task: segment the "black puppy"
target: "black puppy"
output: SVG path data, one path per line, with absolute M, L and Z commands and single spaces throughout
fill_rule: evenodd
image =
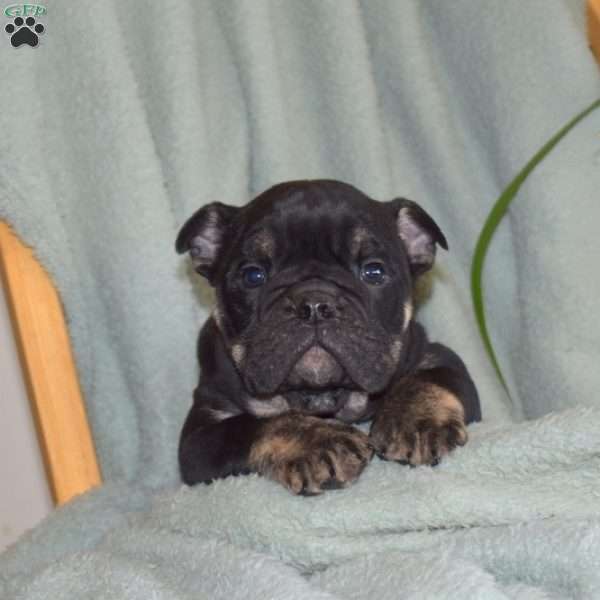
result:
M 195 269 L 217 289 L 217 308 L 200 333 L 197 350 L 202 374 L 180 439 L 179 459 L 182 478 L 188 485 L 241 473 L 256 472 L 280 482 L 294 493 L 313 494 L 347 485 L 358 478 L 375 451 L 382 458 L 412 465 L 436 464 L 443 455 L 467 441 L 466 424 L 481 418 L 477 391 L 461 359 L 445 346 L 429 342 L 422 326 L 413 321 L 412 292 L 415 278 L 433 265 L 437 244 L 447 249 L 446 239 L 436 224 L 416 203 L 401 198 L 379 203 L 349 185 L 331 180 L 289 181 L 272 187 L 241 209 L 215 202 L 198 210 L 183 227 L 175 244 L 179 254 L 189 250 Z M 369 436 L 348 424 L 373 419 Z

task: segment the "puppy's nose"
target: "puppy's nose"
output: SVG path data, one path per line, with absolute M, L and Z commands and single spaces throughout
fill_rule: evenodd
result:
M 286 303 L 289 311 L 292 310 L 296 318 L 304 322 L 313 323 L 321 322 L 341 316 L 343 309 L 343 300 L 340 295 L 340 290 L 333 284 L 327 281 L 316 279 L 309 279 L 298 283 L 291 288 L 286 296 Z
M 334 305 L 325 301 L 314 301 L 303 299 L 297 306 L 297 314 L 298 318 L 304 321 L 315 322 L 321 320 L 325 320 L 333 318 L 335 316 L 336 312 Z

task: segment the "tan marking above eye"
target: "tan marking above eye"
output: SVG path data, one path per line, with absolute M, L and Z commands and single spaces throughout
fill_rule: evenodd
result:
M 353 256 L 357 256 L 359 252 L 360 248 L 363 243 L 369 239 L 370 235 L 367 229 L 363 226 L 356 226 L 352 232 L 350 243 L 351 252 Z
M 254 247 L 256 251 L 268 257 L 273 257 L 275 252 L 275 240 L 271 233 L 267 230 L 263 229 L 254 237 L 253 242 Z

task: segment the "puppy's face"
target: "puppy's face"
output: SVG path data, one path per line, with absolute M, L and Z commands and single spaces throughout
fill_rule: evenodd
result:
M 189 251 L 196 269 L 216 287 L 218 303 L 215 317 L 228 349 L 249 393 L 260 398 L 293 391 L 345 389 L 373 393 L 384 389 L 394 373 L 403 348 L 404 336 L 412 314 L 411 294 L 412 278 L 433 265 L 436 243 L 447 247 L 442 233 L 429 216 L 413 202 L 399 199 L 383 203 L 372 200 L 351 186 L 332 180 L 290 182 L 272 187 L 241 209 L 216 203 L 205 206 L 192 216 L 178 235 L 177 251 Z

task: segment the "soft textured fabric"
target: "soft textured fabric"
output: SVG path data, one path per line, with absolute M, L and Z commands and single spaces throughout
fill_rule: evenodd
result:
M 567 411 L 517 425 L 498 427 L 482 424 L 471 428 L 471 442 L 437 467 L 410 468 L 375 460 L 352 488 L 309 498 L 292 496 L 279 485 L 254 475 L 159 494 L 152 502 L 142 489 L 113 484 L 79 499 L 5 553 L 0 563 L 0 597 L 13 600 L 111 598 L 145 599 L 316 598 L 357 599 L 370 598 L 501 599 L 600 598 L 600 517 L 597 508 L 600 497 L 600 409 L 588 408 Z
M 469 297 L 469 266 L 476 237 L 494 199 L 536 150 L 571 117 L 600 95 L 600 77 L 584 36 L 582 1 L 458 0 L 451 2 L 317 0 L 263 1 L 49 2 L 40 47 L 0 45 L 0 217 L 9 221 L 52 273 L 63 298 L 106 488 L 60 511 L 14 550 L 28 576 L 23 597 L 33 597 L 54 582 L 98 579 L 94 597 L 136 596 L 156 584 L 156 594 L 174 597 L 178 586 L 210 586 L 216 598 L 231 589 L 242 598 L 262 589 L 253 569 L 260 567 L 281 582 L 281 597 L 316 593 L 313 585 L 343 597 L 376 592 L 379 579 L 366 575 L 388 564 L 390 590 L 407 574 L 407 596 L 438 571 L 447 597 L 459 579 L 510 597 L 561 597 L 546 586 L 582 597 L 597 584 L 588 566 L 599 557 L 586 547 L 596 534 L 593 499 L 592 484 L 593 452 L 564 460 L 534 437 L 513 432 L 509 423 L 578 404 L 598 406 L 600 321 L 596 318 L 600 284 L 597 273 L 600 172 L 600 117 L 595 113 L 575 129 L 529 178 L 491 246 L 484 279 L 490 332 L 511 391 L 512 404 L 506 397 L 483 351 Z M 503 503 L 495 464 L 485 462 L 470 444 L 439 471 L 374 464 L 349 492 L 312 500 L 298 500 L 254 477 L 181 492 L 170 500 L 174 519 L 184 520 L 193 503 L 199 527 L 182 531 L 160 526 L 165 510 L 148 512 L 124 559 L 124 525 L 131 511 L 146 509 L 153 488 L 177 483 L 176 445 L 198 373 L 194 352 L 196 332 L 212 307 L 212 294 L 173 249 L 177 229 L 198 206 L 213 199 L 239 205 L 275 182 L 301 178 L 343 179 L 380 200 L 402 195 L 420 202 L 440 224 L 450 244 L 450 253 L 440 253 L 429 297 L 419 315 L 433 338 L 449 345 L 464 358 L 479 388 L 486 424 L 503 426 L 513 459 L 525 462 L 530 479 L 518 480 Z M 308 542 L 278 539 L 281 526 L 262 531 L 246 523 L 234 540 L 221 540 L 229 522 L 210 510 L 212 501 L 227 502 L 233 514 L 245 513 L 246 501 L 261 510 L 310 512 L 326 526 L 332 504 L 339 514 L 353 514 L 351 524 L 333 520 L 335 548 L 361 548 L 365 555 L 332 570 L 339 556 L 318 535 L 311 538 L 324 555 L 314 562 Z M 472 463 L 474 504 L 464 503 L 465 478 L 445 475 Z M 428 505 L 427 498 L 436 488 L 440 498 L 460 498 L 458 504 Z M 318 568 L 325 570 L 307 582 L 291 569 Z M 562 472 L 562 490 L 545 490 L 555 469 Z M 170 557 L 198 569 L 187 579 Z M 388 538 L 403 557 L 378 552 Z M 369 484 L 391 491 L 386 506 Z M 65 571 L 43 566 L 60 554 Z M 106 530 L 114 532 L 87 556 Z M 12 574 L 10 554 L 0 572 Z M 563 436 L 574 435 L 567 416 Z

